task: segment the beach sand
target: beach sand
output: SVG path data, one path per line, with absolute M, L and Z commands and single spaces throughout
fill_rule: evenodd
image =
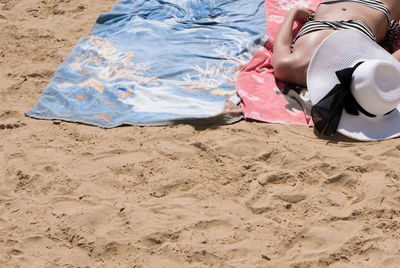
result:
M 188 125 L 165 127 L 121 127 L 107 130 L 96 127 L 71 123 L 54 124 L 50 121 L 27 118 L 23 114 L 33 106 L 52 76 L 80 38 L 90 30 L 99 14 L 109 11 L 114 0 L 0 0 L 0 260 L 0 267 L 323 267 L 399 267 L 400 256 L 400 139 L 377 142 L 354 142 L 340 137 L 330 140 L 317 139 L 312 128 L 242 121 L 228 126 L 195 127 Z

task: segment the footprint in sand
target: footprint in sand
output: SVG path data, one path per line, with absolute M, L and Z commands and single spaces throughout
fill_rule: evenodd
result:
M 0 124 L 0 129 L 14 129 L 27 125 L 24 123 L 10 123 L 6 124 Z
M 25 126 L 26 124 L 20 121 L 19 118 L 21 118 L 21 116 L 18 112 L 9 110 L 7 111 L 0 111 L 0 130 L 12 129 L 16 129 Z
M 30 15 L 34 17 L 38 17 L 41 19 L 47 18 L 50 16 L 58 15 L 62 15 L 66 13 L 71 13 L 73 14 L 78 13 L 83 11 L 88 7 L 84 4 L 80 4 L 76 5 L 75 3 L 70 3 L 70 1 L 66 1 L 48 2 L 42 1 L 42 3 L 38 4 L 33 7 L 26 9 L 26 12 Z

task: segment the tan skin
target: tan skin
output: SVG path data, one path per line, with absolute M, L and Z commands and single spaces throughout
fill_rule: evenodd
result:
M 291 50 L 292 40 L 292 29 L 294 21 L 305 22 L 309 14 L 314 11 L 304 8 L 296 8 L 290 10 L 286 15 L 284 20 L 274 42 L 274 55 L 273 64 L 275 76 L 279 79 L 285 82 L 306 86 L 306 81 L 307 69 L 312 56 L 318 46 L 327 36 L 331 34 L 335 30 L 322 30 L 309 33 L 299 38 L 294 45 L 293 50 Z M 360 20 L 366 23 L 372 30 L 375 34 L 377 43 L 383 40 L 386 35 L 388 24 L 387 19 L 384 13 L 380 11 L 359 3 L 349 2 L 339 2 L 339 3 L 320 4 L 315 12 L 315 20 Z M 391 19 L 400 20 L 400 0 L 380 0 L 387 6 L 390 11 Z M 400 60 L 400 49 L 391 55 Z

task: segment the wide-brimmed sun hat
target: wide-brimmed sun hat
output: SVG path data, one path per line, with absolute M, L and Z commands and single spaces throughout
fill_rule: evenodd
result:
M 307 75 L 307 85 L 312 105 L 312 116 L 315 127 L 319 132 L 328 135 L 333 135 L 336 131 L 351 138 L 364 141 L 381 140 L 400 136 L 400 63 L 388 52 L 364 34 L 356 30 L 347 29 L 333 32 L 319 45 L 310 62 Z

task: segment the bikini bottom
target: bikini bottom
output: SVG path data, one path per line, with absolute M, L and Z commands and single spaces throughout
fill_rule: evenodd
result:
M 368 25 L 362 21 L 358 20 L 342 20 L 338 21 L 316 20 L 312 20 L 305 23 L 296 36 L 293 41 L 293 45 L 297 40 L 298 38 L 309 33 L 321 30 L 335 30 L 350 29 L 354 29 L 359 31 L 365 34 L 374 41 L 376 40 L 374 33 Z

